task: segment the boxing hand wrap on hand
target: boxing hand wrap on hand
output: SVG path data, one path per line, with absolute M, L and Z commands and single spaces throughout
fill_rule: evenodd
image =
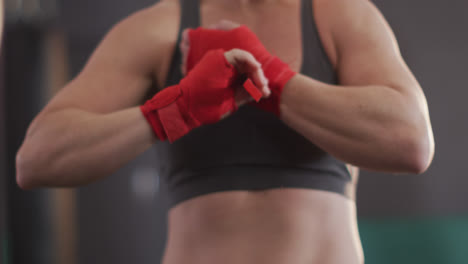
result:
M 168 139 L 171 143 L 183 136 L 195 128 L 203 124 L 209 124 L 217 122 L 227 113 L 234 112 L 237 108 L 234 96 L 234 90 L 230 87 L 237 74 L 235 68 L 226 60 L 223 50 L 219 49 L 207 52 L 200 61 L 178 85 L 171 86 L 166 88 L 157 94 L 140 107 L 143 114 L 150 124 L 157 137 L 162 141 Z
M 267 99 L 254 104 L 265 110 L 273 113 L 278 116 L 280 115 L 279 105 L 282 92 L 285 85 L 296 73 L 290 69 L 288 65 L 275 56 L 271 55 L 266 49 L 257 37 L 247 26 L 244 25 L 228 31 L 212 29 L 199 28 L 189 31 L 190 47 L 186 63 L 187 73 L 191 70 L 203 56 L 208 51 L 214 49 L 219 49 L 230 50 L 234 48 L 242 49 L 248 51 L 261 63 L 265 76 L 269 82 L 269 87 L 273 94 Z M 244 85 L 247 90 L 253 90 L 253 84 L 248 80 Z

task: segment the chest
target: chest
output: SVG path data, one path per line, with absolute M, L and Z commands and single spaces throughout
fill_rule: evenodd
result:
M 201 17 L 201 26 L 206 27 L 215 24 L 222 20 L 229 20 L 239 24 L 245 24 L 257 35 L 264 45 L 270 52 L 291 65 L 294 70 L 299 71 L 302 59 L 302 39 L 300 1 L 296 1 L 299 3 L 292 5 L 273 5 L 253 8 L 229 7 L 224 6 L 222 7 L 206 5 L 201 7 L 200 13 Z
M 302 32 L 301 19 L 300 0 L 297 4 L 283 5 L 277 5 L 249 8 L 223 5 L 201 4 L 200 9 L 200 26 L 205 27 L 215 24 L 222 20 L 229 20 L 235 23 L 247 25 L 258 37 L 270 52 L 289 64 L 293 70 L 300 71 L 302 63 Z M 165 54 L 166 54 L 157 76 L 159 86 L 163 87 L 168 72 L 172 57 L 173 52 L 178 48 L 176 34 L 170 34 L 173 35 L 170 42 L 173 43 Z

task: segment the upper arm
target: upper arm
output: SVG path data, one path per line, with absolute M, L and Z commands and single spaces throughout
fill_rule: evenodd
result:
M 390 110 L 398 112 L 403 115 L 420 131 L 417 135 L 428 140 L 427 146 L 432 146 L 433 154 L 433 138 L 426 98 L 418 82 L 411 72 L 402 57 L 395 37 L 390 27 L 378 9 L 368 0 L 316 0 L 320 6 L 320 11 L 324 12 L 318 15 L 322 22 L 317 24 L 323 33 L 324 45 L 326 49 L 332 56 L 339 80 L 339 84 L 351 89 L 358 87 L 366 87 L 369 94 L 373 89 L 379 87 L 378 91 L 385 89 L 394 92 L 392 98 L 395 100 L 387 100 L 390 98 L 379 98 L 377 104 L 390 106 L 384 102 L 391 102 Z
M 163 13 L 156 6 L 148 9 L 137 12 L 119 23 L 112 28 L 97 47 L 81 72 L 60 91 L 49 103 L 43 112 L 52 111 L 67 108 L 74 108 L 99 113 L 107 113 L 136 105 L 140 103 L 153 83 L 154 73 L 161 60 L 161 46 L 165 33 L 163 29 L 165 22 Z
M 331 48 L 335 56 L 336 66 L 340 84 L 345 85 L 381 85 L 393 89 L 410 97 L 421 97 L 422 93 L 418 83 L 402 58 L 396 39 L 390 27 L 376 7 L 368 0 L 324 0 L 319 2 L 321 13 L 318 17 L 323 17 L 323 31 L 325 35 L 325 39 L 329 39 Z

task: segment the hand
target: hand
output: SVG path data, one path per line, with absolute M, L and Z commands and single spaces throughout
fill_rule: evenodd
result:
M 168 140 L 173 142 L 188 133 L 193 129 L 204 124 L 209 124 L 217 122 L 237 110 L 239 106 L 249 100 L 249 94 L 241 89 L 234 89 L 236 81 L 240 79 L 239 75 L 244 74 L 256 82 L 262 95 L 267 97 L 269 92 L 259 62 L 248 52 L 235 49 L 227 52 L 220 49 L 207 52 L 197 65 L 182 79 L 178 85 L 171 86 L 158 93 L 141 107 L 141 111 L 152 126 L 153 130 L 160 140 Z
M 225 54 L 226 58 L 230 64 L 234 66 L 240 74 L 240 79 L 235 82 L 233 87 L 236 92 L 236 100 L 239 106 L 251 101 L 255 98 L 257 102 L 261 97 L 265 98 L 270 96 L 271 92 L 267 85 L 268 81 L 265 77 L 260 65 L 250 53 L 239 49 L 233 49 L 226 53 Z M 187 74 L 187 58 L 189 53 L 190 47 L 189 29 L 185 29 L 182 34 L 182 40 L 179 46 L 182 54 L 182 59 L 181 70 L 184 76 Z M 238 26 L 238 25 L 228 21 L 223 21 L 210 27 L 222 30 L 228 30 Z M 241 85 L 247 80 L 246 79 L 252 80 L 254 86 L 258 88 L 259 92 L 252 91 L 253 88 L 246 85 L 244 90 Z M 250 94 L 245 90 L 249 90 Z M 255 97 L 252 93 L 256 93 Z M 193 68 L 194 64 L 190 69 L 191 70 Z
M 221 22 L 208 28 L 199 28 L 192 30 L 187 30 L 183 32 L 183 40 L 181 43 L 181 49 L 184 56 L 182 64 L 183 71 L 188 72 L 197 64 L 199 60 L 207 51 L 220 48 L 226 50 L 237 48 L 249 51 L 261 64 L 265 75 L 269 82 L 269 87 L 272 92 L 272 96 L 267 100 L 263 100 L 259 103 L 255 105 L 280 117 L 280 112 L 279 105 L 282 92 L 285 85 L 295 74 L 286 63 L 283 62 L 275 56 L 271 55 L 252 31 L 245 26 L 239 26 L 233 22 L 225 21 Z
M 181 72 L 185 75 L 186 75 L 187 69 L 187 58 L 189 53 L 190 45 L 190 40 L 189 33 L 191 29 L 185 29 L 182 33 L 182 39 L 180 44 L 179 45 L 180 51 L 181 49 L 182 57 Z M 211 25 L 206 28 L 210 29 L 214 29 L 217 30 L 228 31 L 236 28 L 240 26 L 240 24 L 227 20 L 222 20 L 217 23 Z
M 246 51 L 238 49 L 233 49 L 229 51 L 224 53 L 226 59 L 230 64 L 236 68 L 239 77 L 235 80 L 231 86 L 234 89 L 235 95 L 236 104 L 238 107 L 248 102 L 254 101 L 254 95 L 251 94 L 252 91 L 248 91 L 242 85 L 247 78 L 253 81 L 255 87 L 252 89 L 257 89 L 261 97 L 266 98 L 270 96 L 271 92 L 268 86 L 268 82 L 264 74 L 260 63 L 255 59 L 253 55 Z

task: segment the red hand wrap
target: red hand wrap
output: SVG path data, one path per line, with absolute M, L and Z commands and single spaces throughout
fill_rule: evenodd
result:
M 280 112 L 279 107 L 280 97 L 282 93 L 284 86 L 295 74 L 288 65 L 269 53 L 257 37 L 248 27 L 244 25 L 229 31 L 200 28 L 189 31 L 190 47 L 186 65 L 188 73 L 192 69 L 206 52 L 213 49 L 222 49 L 226 51 L 236 48 L 248 51 L 262 64 L 262 68 L 266 77 L 269 81 L 269 86 L 272 91 L 272 97 L 262 101 L 256 105 L 263 109 L 275 113 L 278 117 Z M 252 83 L 245 82 L 244 86 L 247 91 L 253 90 Z M 251 95 L 257 100 L 259 96 L 251 92 Z
M 200 125 L 218 122 L 222 116 L 229 112 L 235 112 L 237 108 L 234 97 L 234 90 L 230 87 L 237 74 L 235 68 L 227 62 L 223 50 L 218 49 L 207 53 L 190 73 L 176 85 L 168 87 L 158 93 L 144 104 L 140 108 L 143 114 L 150 124 L 154 132 L 161 141 L 168 139 L 173 142 Z

